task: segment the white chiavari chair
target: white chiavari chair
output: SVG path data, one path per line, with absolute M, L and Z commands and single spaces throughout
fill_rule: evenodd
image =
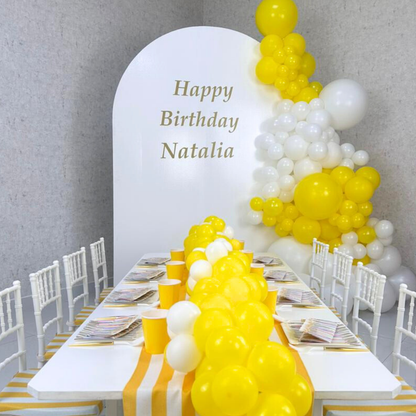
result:
M 352 329 L 355 335 L 358 335 L 358 324 L 362 325 L 370 334 L 371 339 L 370 344 L 370 349 L 376 356 L 376 351 L 379 327 L 381 315 L 381 311 L 383 300 L 386 277 L 366 267 L 359 261 L 356 271 L 356 292 L 354 298 L 353 316 Z M 373 321 L 371 325 L 359 317 L 360 303 L 363 303 L 373 314 Z
M 72 416 L 76 415 L 85 416 L 99 416 L 103 409 L 103 403 L 99 401 L 57 401 L 39 400 L 32 396 L 28 391 L 28 382 L 35 376 L 39 369 L 27 369 L 23 315 L 22 311 L 21 290 L 20 281 L 15 281 L 12 287 L 0 291 L 0 326 L 1 330 L 0 341 L 15 333 L 17 334 L 17 351 L 0 363 L 0 372 L 7 365 L 18 359 L 19 371 L 0 393 L 0 414 L 19 416 Z M 6 312 L 4 312 L 4 303 L 6 307 Z M 13 310 L 15 318 L 13 320 Z
M 400 293 L 395 333 L 393 357 L 393 373 L 401 383 L 402 389 L 398 396 L 391 400 L 380 400 L 358 401 L 347 400 L 337 401 L 324 401 L 324 415 L 329 416 L 360 416 L 364 415 L 385 416 L 398 416 L 411 415 L 416 413 L 416 391 L 406 383 L 399 373 L 401 361 L 409 365 L 412 369 L 416 370 L 416 363 L 405 356 L 401 355 L 401 350 L 402 336 L 404 335 L 416 342 L 416 337 L 413 319 L 416 293 L 408 290 L 406 284 L 400 285 Z M 407 325 L 404 324 L 405 317 L 406 297 L 410 296 L 410 302 Z
M 310 281 L 310 285 L 311 289 L 315 291 L 323 300 L 324 298 L 324 293 L 326 274 L 327 263 L 328 259 L 329 245 L 323 243 L 314 238 L 313 241 L 313 246 L 311 266 Z M 317 269 L 321 270 L 320 277 L 317 276 Z M 317 288 L 313 287 L 317 285 Z
M 332 281 L 330 295 L 330 307 L 334 312 L 339 312 L 337 308 L 338 305 L 341 311 L 340 318 L 347 326 L 348 324 L 347 315 L 348 307 L 348 296 L 350 287 L 351 273 L 353 261 L 353 257 L 338 251 L 338 249 L 334 249 L 334 257 L 332 275 Z M 338 286 L 342 287 L 342 296 L 337 290 Z
M 72 333 L 64 333 L 63 327 L 62 296 L 60 283 L 59 262 L 55 260 L 52 265 L 30 275 L 30 279 L 35 318 L 38 343 L 38 354 L 37 356 L 39 367 L 42 367 L 58 350 L 68 339 Z M 55 304 L 56 311 L 56 315 L 46 323 L 43 322 L 42 313 L 43 309 L 51 304 Z M 48 328 L 56 323 L 56 335 L 47 346 L 45 342 L 45 334 Z
M 92 263 L 94 279 L 95 291 L 95 304 L 97 305 L 104 300 L 113 289 L 113 287 L 108 287 L 108 276 L 106 259 L 105 246 L 104 238 L 100 238 L 100 240 L 91 244 L 90 245 Z M 101 292 L 101 282 L 103 285 L 103 289 Z M 100 268 L 101 270 L 101 278 L 100 275 Z
M 82 324 L 94 310 L 95 306 L 89 306 L 89 300 L 88 279 L 86 259 L 86 251 L 83 246 L 81 250 L 65 256 L 63 258 L 65 278 L 67 288 L 69 311 L 69 320 L 67 324 L 71 333 L 78 326 Z M 75 306 L 78 301 L 83 301 L 84 306 L 79 313 L 75 317 Z M 78 296 L 74 297 L 74 287 L 81 287 L 81 292 Z

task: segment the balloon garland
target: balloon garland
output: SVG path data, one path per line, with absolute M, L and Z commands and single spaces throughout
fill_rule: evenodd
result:
M 359 261 L 389 277 L 400 271 L 401 259 L 399 251 L 392 245 L 394 229 L 392 222 L 371 217 L 373 206 L 370 200 L 380 184 L 380 174 L 375 168 L 368 166 L 369 154 L 364 150 L 356 150 L 352 143 L 341 144 L 337 130 L 344 130 L 354 127 L 364 118 L 368 105 L 368 99 L 365 90 L 355 81 L 344 79 L 334 81 L 323 88 L 319 82 L 309 80 L 315 69 L 315 59 L 306 51 L 306 42 L 301 35 L 293 32 L 297 22 L 297 6 L 292 0 L 263 0 L 256 10 L 256 25 L 264 37 L 260 45 L 261 58 L 256 67 L 256 75 L 260 82 L 274 86 L 278 100 L 275 117 L 267 123 L 267 131 L 256 138 L 255 144 L 267 162 L 255 175 L 261 189 L 260 195 L 251 199 L 247 220 L 251 224 L 273 227 L 279 237 L 293 246 L 292 235 L 299 244 L 296 249 L 302 251 L 302 244 L 310 245 L 314 238 L 329 244 L 331 253 L 335 248 L 354 257 L 354 265 Z M 397 282 L 405 282 L 416 288 L 416 276 L 406 267 L 400 274 L 401 278 L 391 279 L 386 291 L 398 293 Z M 273 247 L 283 256 L 284 246 L 276 242 Z
M 243 243 L 234 238 L 234 231 L 221 219 L 211 215 L 200 225 L 194 225 L 185 240 L 186 266 L 189 273 L 186 289 L 191 299 L 174 304 L 169 310 L 167 318 L 168 330 L 171 340 L 165 351 L 165 359 L 174 370 L 186 373 L 196 370 L 191 395 L 193 406 L 200 416 L 224 415 L 237 416 L 259 416 L 269 414 L 284 414 L 288 416 L 305 416 L 312 405 L 312 393 L 306 380 L 296 372 L 296 362 L 289 349 L 279 343 L 268 341 L 274 326 L 273 314 L 263 302 L 268 294 L 267 282 L 262 275 L 250 273 L 251 265 L 250 255 L 241 250 Z

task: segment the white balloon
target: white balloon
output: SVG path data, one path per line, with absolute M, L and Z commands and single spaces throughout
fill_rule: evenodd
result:
M 281 190 L 282 191 L 289 191 L 293 189 L 295 185 L 295 180 L 293 176 L 289 175 L 284 175 L 280 177 L 278 183 Z
M 353 170 L 354 170 L 355 164 L 354 166 L 354 162 L 350 159 L 346 158 L 344 158 L 341 162 L 339 166 L 344 166 L 349 168 Z
M 391 244 L 393 240 L 393 236 L 389 236 L 391 237 L 383 238 L 379 238 L 379 240 L 384 246 L 388 246 L 391 245 Z
M 303 129 L 309 124 L 305 121 L 299 121 L 296 126 L 295 130 L 296 134 L 301 135 L 303 138 Z
M 345 143 L 341 145 L 341 151 L 344 158 L 348 158 L 351 159 L 355 152 L 355 146 L 350 143 Z
M 307 176 L 314 173 L 321 173 L 322 171 L 322 167 L 320 163 L 312 160 L 308 157 L 305 158 L 296 162 L 295 165 L 294 170 L 294 174 L 295 178 L 298 182 Z
M 234 235 L 234 229 L 230 226 L 226 226 L 226 228 L 224 230 L 224 234 L 227 238 L 232 239 L 233 239 Z
M 190 275 L 196 282 L 203 278 L 212 276 L 212 266 L 210 262 L 206 260 L 196 260 L 192 265 L 189 272 Z
M 314 98 L 316 99 L 312 99 L 309 104 L 311 109 L 312 110 L 321 110 L 325 108 L 325 104 L 323 100 L 319 98 Z
M 355 165 L 359 166 L 363 166 L 367 164 L 369 161 L 369 153 L 364 150 L 358 150 L 360 151 L 356 151 L 352 157 L 353 158 L 351 158 Z
M 347 233 L 341 235 L 341 237 L 342 243 L 348 245 L 353 246 L 357 244 L 358 242 L 358 236 L 356 232 L 352 231 Z
M 289 203 L 293 201 L 294 199 L 294 190 L 289 190 L 291 191 L 281 191 L 280 196 L 279 195 L 280 200 L 284 203 Z
M 353 127 L 359 123 L 365 116 L 368 106 L 368 97 L 366 92 L 360 84 L 352 80 L 345 79 L 341 79 L 332 82 L 324 87 L 320 94 L 320 98 L 324 101 L 326 110 L 331 114 L 332 126 L 337 130 L 345 130 Z
M 233 251 L 233 247 L 232 247 L 231 243 L 224 238 L 217 238 L 214 242 L 223 244 L 227 250 L 228 251 Z
M 269 166 L 264 166 L 259 170 L 258 177 L 261 182 L 265 183 L 270 182 L 277 181 L 279 175 L 275 167 Z
M 321 130 L 325 130 L 330 126 L 331 122 L 331 117 L 327 110 L 321 109 L 319 110 L 315 110 L 310 112 L 307 117 L 307 122 L 313 124 L 317 124 L 323 129 Z
M 393 308 L 396 302 L 396 295 L 394 290 L 392 286 L 389 282 L 388 279 L 385 284 L 383 299 L 382 307 L 381 309 L 381 313 L 383 313 L 387 312 Z
M 171 367 L 176 371 L 183 373 L 187 373 L 196 369 L 202 358 L 202 354 L 196 345 L 195 338 L 191 335 L 182 334 L 177 336 L 168 343 L 166 350 L 166 360 Z
M 317 124 L 312 124 L 308 123 L 302 127 L 302 132 L 301 134 L 304 139 L 310 142 L 312 142 L 319 141 L 322 135 L 322 128 Z
M 409 268 L 405 266 L 401 266 L 396 272 L 387 279 L 393 288 L 397 300 L 399 296 L 400 285 L 404 283 L 408 286 L 408 289 L 412 291 L 416 291 L 416 276 Z
M 312 249 L 311 245 L 305 245 L 300 243 L 295 240 L 295 238 L 290 236 L 291 237 L 286 237 L 280 238 L 269 247 L 268 252 L 275 253 L 293 269 L 297 273 L 308 273 L 309 267 L 308 267 L 312 254 Z
M 262 221 L 262 212 L 250 210 L 247 214 L 246 218 L 248 223 L 252 225 L 259 225 Z
M 387 238 L 392 236 L 394 232 L 394 227 L 392 223 L 390 221 L 386 220 L 381 220 L 374 227 L 377 237 L 382 238 Z
M 335 129 L 331 126 L 329 127 L 325 130 L 325 132 L 328 136 L 329 140 L 330 139 L 334 136 L 335 132 Z
M 319 141 L 320 142 L 327 143 L 331 140 L 330 139 L 327 132 L 325 131 L 323 131 L 321 135 L 321 137 Z
M 208 262 L 213 266 L 219 259 L 228 255 L 228 251 L 225 245 L 220 242 L 214 241 L 207 246 L 205 252 Z M 250 211 L 255 214 L 257 214 L 252 216 L 251 224 L 256 225 L 260 224 L 262 220 L 262 214 L 260 210 L 260 212 L 254 211 Z
M 380 220 L 374 217 L 370 217 L 367 221 L 366 225 L 371 227 L 374 228 L 375 226 L 379 221 Z
M 270 159 L 274 160 L 278 160 L 282 158 L 284 155 L 284 149 L 281 143 L 273 143 L 269 148 L 267 152 Z
M 267 151 L 270 146 L 274 143 L 275 143 L 275 138 L 273 134 L 269 133 L 263 133 L 256 137 L 255 142 L 255 146 L 260 149 L 265 150 Z
M 294 167 L 294 163 L 291 159 L 287 158 L 283 158 L 278 161 L 276 168 L 280 176 L 287 175 L 288 175 L 293 172 Z
M 282 113 L 278 118 L 276 129 L 279 131 L 289 132 L 295 129 L 297 123 L 297 119 L 293 114 L 287 113 Z
M 399 268 L 401 264 L 401 256 L 399 250 L 395 247 L 390 245 L 384 248 L 383 256 L 379 259 L 372 262 L 376 264 L 381 268 L 383 275 L 390 276 L 396 272 Z
M 366 247 L 362 244 L 358 243 L 353 246 L 353 257 L 356 259 L 361 259 L 365 257 L 367 253 Z
M 187 284 L 191 292 L 192 292 L 197 282 L 198 281 L 194 280 L 190 275 L 187 280 Z
M 286 140 L 289 136 L 289 134 L 287 132 L 279 131 L 277 132 L 276 132 L 274 136 L 275 136 L 275 141 L 280 144 L 284 144 Z
M 280 115 L 284 113 L 288 113 L 290 112 L 293 105 L 293 101 L 288 99 L 284 99 L 277 104 L 276 110 L 278 115 Z
M 331 139 L 329 139 L 329 142 L 333 142 L 339 144 L 340 144 L 340 135 L 339 137 L 338 133 L 335 132 Z
M 354 256 L 354 250 L 352 246 L 346 244 L 342 244 L 342 245 L 338 247 L 338 251 L 352 257 Z
M 337 166 L 341 163 L 342 159 L 342 155 L 341 150 L 339 145 L 333 142 L 330 142 L 327 144 L 328 148 L 328 154 L 321 162 L 323 168 L 327 168 L 331 169 Z
M 301 136 L 295 135 L 289 137 L 286 141 L 284 145 L 285 156 L 294 161 L 302 159 L 307 155 L 308 144 Z
M 370 243 L 366 246 L 367 252 L 368 255 L 371 259 L 376 260 L 381 258 L 383 254 L 384 248 L 383 244 L 377 239 L 374 240 L 374 241 Z
M 280 189 L 277 182 L 271 182 L 264 185 L 261 192 L 261 196 L 265 199 L 271 198 L 274 197 L 278 197 L 280 193 Z
M 174 304 L 169 310 L 167 316 L 167 324 L 170 331 L 177 335 L 183 334 L 187 334 L 192 335 L 195 321 L 201 313 L 199 307 L 195 304 L 189 301 L 181 301 Z
M 381 268 L 377 265 L 373 263 L 370 263 L 365 266 L 365 267 L 376 272 L 380 274 L 382 273 Z
M 298 121 L 302 121 L 305 120 L 308 115 L 310 111 L 310 107 L 308 103 L 300 101 L 300 102 L 295 103 L 291 109 L 291 113 L 296 117 Z
M 308 154 L 311 160 L 315 161 L 319 161 L 325 158 L 328 154 L 328 147 L 326 143 L 319 141 L 317 142 L 311 143 L 308 148 Z

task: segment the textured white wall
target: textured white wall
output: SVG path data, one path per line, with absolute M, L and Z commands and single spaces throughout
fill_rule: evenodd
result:
M 202 24 L 202 4 L 193 0 L 104 0 L 0 0 L 1 54 L 0 77 L 0 276 L 0 289 L 17 279 L 23 280 L 23 295 L 29 294 L 28 274 L 33 272 L 83 245 L 89 248 L 89 244 L 102 236 L 106 237 L 108 259 L 112 262 L 113 219 L 112 214 L 112 105 L 116 88 L 125 68 L 141 49 L 160 35 L 181 27 Z
M 341 140 L 351 142 L 358 148 L 367 150 L 370 154 L 370 164 L 380 171 L 383 181 L 374 198 L 375 216 L 391 220 L 397 229 L 393 242 L 401 251 L 404 263 L 416 271 L 416 205 L 414 201 L 416 194 L 416 119 L 415 115 L 416 101 L 416 2 L 412 0 L 393 1 L 389 0 L 366 1 L 362 0 L 296 0 L 299 12 L 299 21 L 296 30 L 306 38 L 307 48 L 317 58 L 317 70 L 314 78 L 325 85 L 334 79 L 345 78 L 355 79 L 367 89 L 370 99 L 370 109 L 364 121 L 354 128 L 341 134 Z M 204 25 L 227 27 L 250 35 L 260 40 L 261 36 L 256 29 L 254 15 L 259 0 L 205 0 L 204 5 Z

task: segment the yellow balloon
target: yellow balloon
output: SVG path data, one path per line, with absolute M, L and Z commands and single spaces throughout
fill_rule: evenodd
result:
M 323 88 L 323 86 L 320 82 L 314 81 L 309 84 L 310 87 L 315 90 L 319 95 Z
M 213 416 L 211 415 L 226 416 L 221 411 L 216 405 L 212 398 L 212 387 L 215 374 L 211 372 L 208 372 L 203 374 L 196 378 L 192 386 L 191 393 L 191 398 L 193 406 L 197 413 L 201 416 Z
M 256 273 L 250 273 L 250 276 L 257 281 L 260 287 L 261 291 L 261 296 L 260 301 L 263 302 L 266 298 L 268 294 L 268 285 L 266 279 L 262 276 Z
M 362 215 L 366 217 L 370 216 L 373 211 L 373 204 L 369 201 L 368 201 L 360 204 L 358 204 L 358 210 Z
M 209 294 L 202 299 L 201 300 L 199 305 L 198 305 L 202 312 L 203 311 L 211 309 L 217 309 L 232 310 L 232 306 L 231 302 L 227 298 L 222 295 L 217 293 L 212 293 L 214 294 Z
M 347 215 L 340 215 L 337 220 L 337 226 L 339 230 L 343 233 L 348 233 L 353 227 L 353 225 L 351 217 Z
M 255 211 L 261 211 L 263 208 L 263 203 L 264 203 L 263 199 L 259 197 L 256 197 L 251 199 L 250 204 L 251 209 Z
M 295 408 L 297 416 L 305 416 L 310 409 L 312 404 L 312 393 L 309 385 L 307 381 L 300 375 L 296 374 L 290 386 L 289 391 L 284 394 L 288 398 Z
M 282 49 L 277 49 L 273 54 L 273 58 L 276 63 L 279 64 L 283 64 L 286 58 L 286 52 Z M 278 71 L 279 73 L 279 68 Z
M 346 215 L 351 216 L 358 212 L 358 207 L 356 203 L 352 201 L 348 200 L 344 200 L 341 204 L 341 206 L 339 211 L 341 214 L 342 215 Z
M 288 232 L 292 231 L 294 223 L 294 221 L 292 219 L 286 218 L 281 222 L 281 226 L 284 231 Z
M 252 371 L 258 381 L 260 391 L 279 392 L 284 392 L 293 381 L 296 373 L 296 364 L 292 354 L 288 348 L 276 342 L 265 341 L 254 346 L 249 356 L 247 363 L 247 368 Z
M 287 231 L 283 228 L 282 223 L 280 223 L 276 225 L 275 230 L 276 234 L 281 238 L 286 236 L 289 235 L 289 231 Z
M 206 299 L 210 294 L 211 293 L 200 292 L 198 293 L 194 293 L 193 291 L 192 295 L 189 300 L 195 304 L 199 307 L 201 307 L 201 305 L 202 301 Z
M 363 258 L 359 260 L 364 264 L 362 265 L 366 265 L 370 263 L 371 262 L 371 258 L 367 255 Z
M 262 393 L 259 398 L 255 406 L 252 411 L 248 412 L 247 416 L 297 416 L 295 408 L 291 402 L 285 397 L 281 395 L 272 393 Z
M 329 224 L 335 226 L 337 225 L 337 221 L 340 215 L 341 214 L 336 213 L 332 215 L 331 215 L 328 220 Z
M 200 260 L 207 260 L 205 253 L 201 251 L 192 251 L 188 256 L 186 260 L 186 266 L 189 271 L 190 269 L 190 268 L 195 261 Z
M 267 214 L 263 214 L 262 220 L 264 225 L 268 226 L 269 227 L 275 226 L 277 222 L 277 217 L 268 215 Z
M 210 239 L 204 238 L 206 239 L 197 239 L 196 246 L 198 248 L 205 248 L 214 240 L 210 238 L 208 238 Z
M 304 216 L 302 216 L 295 220 L 293 227 L 293 234 L 297 241 L 303 244 L 310 244 L 313 242 L 313 238 L 319 238 L 321 231 L 321 227 L 319 222 L 315 220 L 310 219 Z
M 305 40 L 302 35 L 301 35 L 297 33 L 291 33 L 285 37 L 284 40 L 284 45 L 293 47 L 298 55 L 302 56 L 304 53 L 306 48 L 306 44 Z
M 249 275 L 244 275 L 240 278 L 248 285 L 250 290 L 250 294 L 249 298 L 254 300 L 256 301 L 260 301 L 262 296 L 262 291 L 259 282 L 252 275 L 257 276 L 254 274 L 247 274 Z
M 332 254 L 334 250 L 336 248 L 337 248 L 343 244 L 341 238 L 335 238 L 337 239 L 330 240 L 329 243 L 329 250 Z
M 369 180 L 364 177 L 360 176 L 355 176 L 357 177 L 352 178 L 346 183 L 345 188 L 345 193 L 347 198 L 357 203 L 362 203 L 370 200 L 373 195 L 374 191 L 373 185 Z
M 252 344 L 257 342 L 264 341 L 268 339 L 273 329 L 274 321 L 271 313 L 265 304 L 258 301 L 247 301 L 237 304 L 234 310 L 234 317 L 236 324 L 246 336 L 248 341 Z
M 216 232 L 213 226 L 209 224 L 204 224 L 200 225 L 197 231 L 197 238 L 200 239 L 213 239 L 215 236 Z
M 298 15 L 296 4 L 291 0 L 263 0 L 257 8 L 255 17 L 257 28 L 263 36 L 273 34 L 284 37 L 293 31 L 297 23 Z
M 363 177 L 370 181 L 376 190 L 379 186 L 381 181 L 379 172 L 374 168 L 372 167 L 366 166 L 361 168 L 356 171 L 356 175 L 359 176 Z
M 291 81 L 295 81 L 295 79 L 301 88 L 303 88 L 302 87 L 301 83 L 305 80 L 300 79 L 301 81 L 300 83 L 299 80 L 298 75 L 298 70 L 294 69 L 289 69 L 288 74 L 288 80 Z
M 338 210 L 341 204 L 343 195 L 341 186 L 329 175 L 321 173 L 316 173 L 306 177 L 299 182 L 295 190 L 294 200 L 297 208 L 304 216 L 314 220 L 320 220 L 327 219 Z
M 305 52 L 302 57 L 301 72 L 307 76 L 309 78 L 314 74 L 316 67 L 316 63 L 315 58 L 310 54 L 311 53 Z
M 256 70 L 256 76 L 262 83 L 267 84 L 273 84 L 277 76 L 278 65 L 272 57 L 264 57 L 257 63 Z
M 289 83 L 287 89 L 286 88 L 286 93 L 292 97 L 296 96 L 300 93 L 301 89 L 298 83 L 293 81 Z
M 290 69 L 296 70 L 297 69 L 300 67 L 302 61 L 300 56 L 295 54 L 288 54 L 285 60 L 285 65 Z
M 294 102 L 297 102 L 304 101 L 308 103 L 313 99 L 318 98 L 318 94 L 314 89 L 309 86 L 307 87 L 302 89 L 298 95 L 294 97 Z
M 352 223 L 353 228 L 360 228 L 364 226 L 366 222 L 366 219 L 362 213 L 358 212 L 351 217 Z
M 207 216 L 209 217 L 205 218 L 204 223 L 211 223 L 213 220 L 219 218 L 215 216 Z
M 237 258 L 242 261 L 248 271 L 250 270 L 251 264 L 247 255 L 243 253 L 239 250 L 234 250 L 228 254 L 231 256 Z
M 205 348 L 205 352 L 207 357 L 213 365 L 222 368 L 231 365 L 245 365 L 250 349 L 250 345 L 240 329 L 233 327 L 224 327 L 222 328 L 214 329 L 207 338 Z
M 284 211 L 286 217 L 290 219 L 295 220 L 299 215 L 299 211 L 296 207 L 296 206 L 290 203 L 288 203 Z
M 225 221 L 219 218 L 216 218 L 211 221 L 211 222 L 213 229 L 214 227 L 215 232 L 221 232 L 225 229 L 226 225 Z
M 195 322 L 194 327 L 194 334 L 195 341 L 198 347 L 201 351 L 205 351 L 205 347 L 208 336 L 216 329 L 226 327 L 232 327 L 234 324 L 233 319 L 229 311 L 222 309 L 209 309 L 203 311 L 198 317 Z
M 236 239 L 232 239 L 230 242 L 233 248 L 233 250 L 241 250 L 243 249 L 243 245 L 242 242 Z
M 196 235 L 197 230 L 199 227 L 199 225 L 193 225 L 190 229 L 189 231 L 189 235 Z
M 205 356 L 198 366 L 195 371 L 195 379 L 199 378 L 200 376 L 209 372 L 215 374 L 219 369 L 213 365 L 212 364 Z
M 342 166 L 338 166 L 340 167 L 337 167 L 331 171 L 330 175 L 343 189 L 345 185 L 350 179 L 354 178 L 355 174 L 353 170 L 347 167 Z
M 376 236 L 375 229 L 369 226 L 364 226 L 359 229 L 358 229 L 357 233 L 359 242 L 363 244 L 368 244 L 375 240 Z
M 275 35 L 271 34 L 273 35 L 268 35 L 264 37 L 260 44 L 260 50 L 263 56 L 272 56 L 275 51 L 283 48 L 283 41 L 279 36 Z
M 276 216 L 280 215 L 283 211 L 283 203 L 280 199 L 276 198 L 270 198 L 265 201 L 263 208 L 264 213 L 269 216 Z
M 242 276 L 240 277 L 232 277 L 228 279 L 223 282 L 219 289 L 219 293 L 226 297 L 228 299 L 234 304 L 245 301 L 251 299 L 251 291 L 249 286 Z
M 320 223 L 321 229 L 320 240 L 328 240 L 328 241 L 338 237 L 342 234 L 341 233 L 338 228 L 338 227 L 335 226 L 330 224 L 328 220 L 322 220 L 318 223 Z
M 287 88 L 289 84 L 289 83 L 288 79 L 280 77 L 277 77 L 275 81 L 274 86 L 281 92 L 285 91 Z
M 300 74 L 296 79 L 296 81 L 301 89 L 308 87 L 309 83 L 309 81 L 306 75 L 302 74 Z
M 216 293 L 221 284 L 221 283 L 218 279 L 212 278 L 203 278 L 198 281 L 197 282 L 192 293 L 194 294 L 201 293 Z
M 233 277 L 237 277 L 246 274 L 246 267 L 244 263 L 239 259 L 234 256 L 227 256 L 220 259 L 214 264 L 213 269 L 213 276 L 221 281 L 223 281 L 228 278 Z

